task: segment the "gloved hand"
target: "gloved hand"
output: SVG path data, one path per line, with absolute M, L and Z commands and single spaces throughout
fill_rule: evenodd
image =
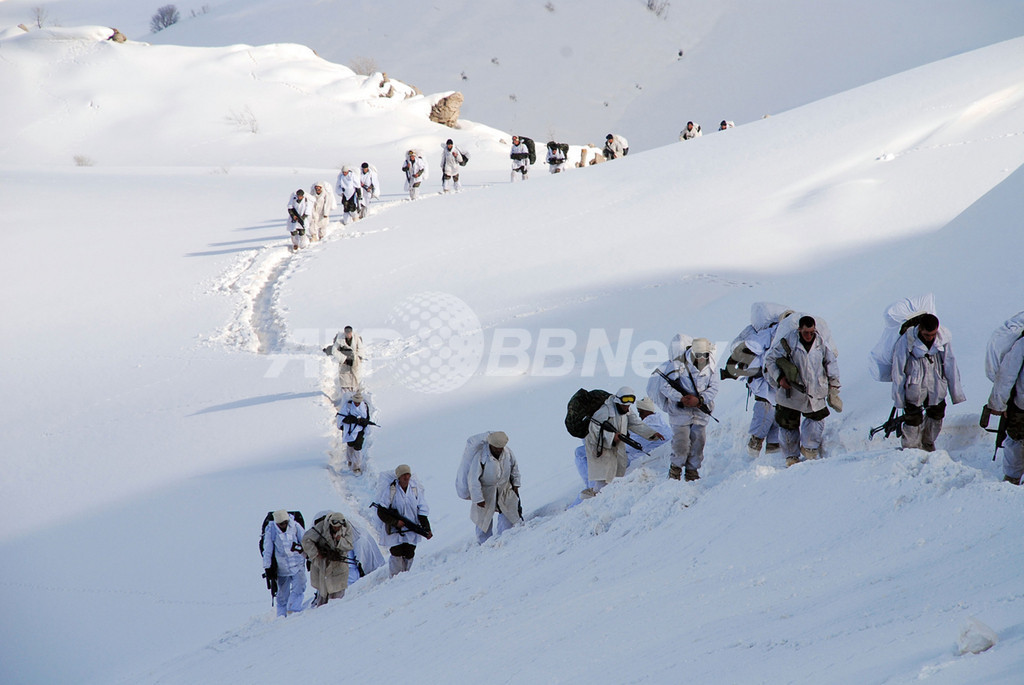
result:
M 318 549 L 321 555 L 327 560 L 337 562 L 341 561 L 345 558 L 340 551 L 336 549 L 332 548 L 326 548 Z
M 827 399 L 827 404 L 840 413 L 842 412 L 843 404 L 839 394 L 839 388 L 834 386 L 829 388 Z

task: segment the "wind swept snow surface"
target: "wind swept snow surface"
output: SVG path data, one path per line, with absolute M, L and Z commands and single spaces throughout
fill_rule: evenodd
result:
M 453 130 L 426 121 L 431 97 L 378 98 L 377 84 L 296 44 L 258 44 L 270 5 L 222 3 L 169 29 L 163 39 L 209 29 L 207 47 L 107 43 L 107 28 L 0 29 L 0 89 L 11 96 L 0 110 L 0 227 L 9 245 L 2 258 L 0 498 L 9 517 L 0 537 L 0 683 L 257 683 L 383 678 L 397 657 L 424 683 L 477 678 L 513 683 L 1019 683 L 1024 666 L 1020 536 L 1024 491 L 1006 483 L 976 417 L 990 390 L 982 365 L 989 332 L 1021 308 L 1019 255 L 1024 254 L 1024 37 L 988 45 L 1014 26 L 1015 9 L 993 2 L 974 6 L 972 19 L 955 24 L 942 2 L 934 35 L 894 32 L 870 79 L 835 81 L 827 68 L 780 86 L 776 101 L 799 107 L 728 130 L 551 177 L 540 162 L 525 183 L 509 184 L 508 134 L 480 123 Z M 723 381 L 699 482 L 669 482 L 664 446 L 594 498 L 569 508 L 582 486 L 561 419 L 576 388 L 642 388 L 677 331 L 725 343 L 746 325 L 754 301 L 776 301 L 826 319 L 838 344 L 845 412 L 827 418 L 824 459 L 788 468 L 777 455 L 748 459 L 744 387 Z M 381 569 L 325 607 L 277 621 L 261 576 L 256 529 L 269 509 L 338 510 L 366 528 L 376 481 L 406 462 L 425 486 L 435 537 L 419 546 L 413 570 L 391 580 Z M 889 386 L 871 380 L 867 364 L 889 302 L 932 291 L 942 323 L 952 331 L 968 403 L 949 407 L 936 453 L 906 450 L 866 434 L 890 412 Z M 519 459 L 526 524 L 477 547 L 465 502 L 452 489 L 465 437 L 486 430 L 505 430 Z M 289 194 L 366 159 L 378 167 L 385 193 L 366 219 L 343 227 L 336 216 L 327 240 L 291 255 L 283 217 Z M 320 351 L 345 324 L 363 333 L 369 355 L 366 380 L 379 421 L 361 478 L 346 468 L 336 431 L 337 367 Z M 758 74 L 742 65 L 783 60 L 788 43 L 755 44 L 721 75 L 748 112 L 764 107 Z M 444 2 L 410 12 L 424 28 L 456 22 L 480 38 L 512 10 Z M 737 1 L 695 20 L 711 51 L 713 27 L 732 26 L 731 41 L 756 34 L 762 14 Z M 461 193 L 440 196 L 439 151 L 447 136 L 471 151 Z M 398 166 L 409 147 L 422 148 L 433 171 L 420 200 L 407 201 Z M 958 654 L 958 636 L 977 622 L 992 628 L 999 642 L 981 654 Z M 973 51 L 932 62 L 933 36 L 955 33 Z M 821 13 L 808 13 L 800 31 L 819 37 L 843 30 Z M 561 85 L 585 109 L 596 90 L 582 78 Z M 233 128 L 224 117 L 248 105 L 260 131 Z M 565 75 L 525 49 L 521 84 L 537 69 Z M 557 1 L 520 11 L 577 16 L 579 7 Z M 623 130 L 654 133 L 653 118 L 622 114 Z M 216 33 L 225 16 L 254 38 Z M 299 3 L 304 10 L 336 11 L 335 3 Z M 5 0 L 0 18 L 25 4 Z M 579 32 L 601 36 L 592 19 Z

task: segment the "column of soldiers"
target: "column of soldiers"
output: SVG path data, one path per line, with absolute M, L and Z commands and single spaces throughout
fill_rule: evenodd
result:
M 730 355 L 719 373 L 711 340 L 679 334 L 672 340 L 670 359 L 655 369 L 647 386 L 648 396 L 640 400 L 628 385 L 609 395 L 593 413 L 577 459 L 586 486 L 580 499 L 596 496 L 611 481 L 624 475 L 631 460 L 671 438 L 669 479 L 699 480 L 707 427 L 712 418 L 721 379 L 742 379 L 756 400 L 747 448 L 751 457 L 780 451 L 788 466 L 820 458 L 825 419 L 832 410 L 842 412 L 837 349 L 823 320 L 769 302 L 752 305 L 751 322 L 730 345 Z M 351 525 L 340 512 L 323 512 L 308 531 L 288 511 L 276 511 L 264 530 L 264 567 L 276 566 L 279 616 L 301 610 L 307 559 L 318 605 L 342 597 L 348 584 L 384 563 L 374 539 Z M 890 378 L 894 408 L 887 426 L 901 435 L 901 448 L 933 451 L 942 427 L 948 395 L 954 405 L 966 401 L 949 332 L 932 312 L 922 312 L 903 322 L 891 350 Z M 504 431 L 490 431 L 469 438 L 455 486 L 460 497 L 470 501 L 470 514 L 479 544 L 523 522 L 518 463 Z M 989 347 L 987 373 L 994 384 L 981 422 L 991 415 L 1000 417 L 999 443 L 1004 445 L 1004 480 L 1019 486 L 1024 472 L 1024 315 L 1023 311 L 997 330 Z M 381 477 L 375 502 L 381 542 L 390 550 L 389 571 L 392 576 L 411 568 L 418 542 L 432 538 L 424 489 L 407 464 L 401 464 Z M 362 341 L 349 326 L 323 351 L 339 362 L 339 385 L 349 397 L 340 427 L 360 440 L 372 422 L 361 383 Z M 360 445 L 347 452 L 350 469 L 359 476 L 364 464 Z M 656 410 L 660 407 L 668 417 L 667 426 Z M 629 433 L 645 439 L 641 445 Z

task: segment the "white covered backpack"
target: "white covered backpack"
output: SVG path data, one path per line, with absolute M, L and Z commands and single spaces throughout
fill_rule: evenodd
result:
M 1024 334 L 1024 310 L 1007 320 L 993 332 L 986 351 L 985 368 L 986 375 L 990 381 L 995 381 L 997 376 L 1000 364 L 1004 356 L 1010 349 Z

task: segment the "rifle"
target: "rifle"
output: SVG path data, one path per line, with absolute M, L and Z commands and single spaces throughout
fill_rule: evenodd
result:
M 786 354 L 784 358 L 777 359 L 776 363 L 791 387 L 806 395 L 806 387 L 801 381 L 799 369 L 790 359 L 791 349 L 787 340 L 783 339 L 779 342 Z M 791 394 L 790 389 L 786 389 L 788 398 Z
M 1003 443 L 1007 435 L 1007 421 L 1006 412 L 999 416 L 999 421 L 995 430 L 988 428 L 989 423 L 992 412 L 986 404 L 983 408 L 979 424 L 986 432 L 991 432 L 996 434 L 995 446 L 992 460 L 995 461 L 997 456 L 998 450 L 1003 447 Z
M 623 443 L 651 457 L 650 453 L 646 452 L 638 441 L 632 438 L 628 434 L 619 433 L 608 419 L 603 422 L 599 422 L 591 416 L 591 421 L 598 424 L 601 428 L 603 430 L 614 433 Z
M 297 212 L 295 208 L 289 206 L 288 210 L 289 216 L 293 222 L 297 223 L 304 228 L 304 222 L 301 216 Z
M 717 418 L 712 415 L 712 411 L 708 406 L 699 392 L 691 393 L 687 391 L 678 379 L 673 380 L 658 367 L 654 370 L 674 389 L 684 396 L 696 396 L 699 402 L 698 409 L 719 423 Z M 687 365 L 687 371 L 696 391 L 696 383 Z
M 873 439 L 874 435 L 880 432 L 884 431 L 884 438 L 888 438 L 894 431 L 897 437 L 902 437 L 902 426 L 906 418 L 905 413 L 897 415 L 897 409 L 893 407 L 888 419 L 881 425 L 870 429 L 869 434 L 869 440 Z
M 373 502 L 369 507 L 378 509 L 378 517 L 388 525 L 392 525 L 391 521 L 399 521 L 403 523 L 406 528 L 414 533 L 418 534 L 428 539 L 432 538 L 432 532 L 428 529 L 404 516 L 395 509 Z M 400 534 L 404 534 L 400 527 Z
M 266 580 L 267 588 L 271 593 L 272 597 L 272 606 L 274 606 L 278 589 L 277 579 L 278 573 L 276 555 L 272 555 L 271 566 L 263 571 L 262 577 Z
M 379 426 L 377 423 L 367 418 L 363 418 L 338 412 L 335 416 L 344 416 L 341 423 L 350 424 L 356 424 L 364 428 L 368 426 L 368 425 Z
M 339 563 L 345 563 L 351 565 L 358 565 L 358 561 L 350 561 L 347 556 L 347 552 L 340 552 L 340 550 L 333 549 L 324 544 L 317 542 L 314 544 L 320 556 L 327 560 Z M 316 532 L 321 541 L 326 541 L 325 537 L 321 531 L 315 526 L 309 530 Z M 307 569 L 310 563 L 307 559 Z

